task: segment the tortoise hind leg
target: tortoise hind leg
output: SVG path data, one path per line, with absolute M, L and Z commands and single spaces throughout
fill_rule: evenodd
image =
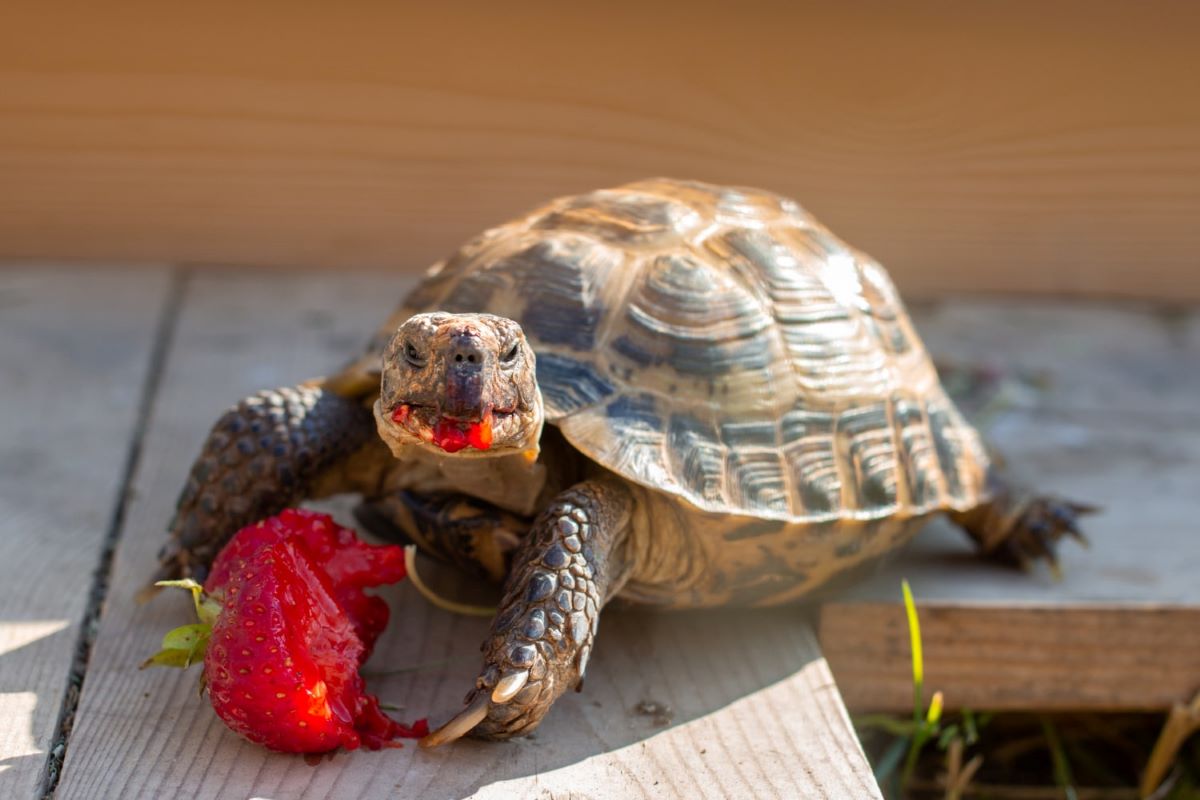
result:
M 587 480 L 558 495 L 536 522 L 515 553 L 499 611 L 483 644 L 484 666 L 460 713 L 420 741 L 423 748 L 441 745 L 467 734 L 490 739 L 502 739 L 531 733 L 562 692 L 581 684 L 593 646 L 602 607 L 624 585 L 630 566 L 626 551 L 633 501 L 628 487 L 615 480 Z
M 970 536 L 985 557 L 1025 569 L 1036 560 L 1045 559 L 1057 573 L 1056 543 L 1066 535 L 1085 545 L 1087 541 L 1077 524 L 1080 516 L 1097 511 L 1095 507 L 1070 501 L 1051 495 L 1042 495 L 1011 485 L 993 468 L 988 475 L 988 500 L 964 512 L 952 512 L 949 517 Z
M 201 579 L 219 549 L 239 529 L 310 496 L 346 490 L 349 477 L 347 462 L 373 438 L 375 427 L 371 411 L 358 402 L 310 384 L 260 392 L 245 399 L 218 419 L 210 432 L 178 498 L 176 512 L 169 526 L 170 539 L 159 555 L 160 565 L 156 580 L 190 576 Z
M 416 492 L 405 490 L 361 503 L 353 513 L 361 526 L 383 539 L 415 544 L 424 552 L 475 574 L 484 575 L 499 585 L 507 576 L 512 553 L 530 528 L 530 520 L 505 511 L 485 501 L 453 492 Z

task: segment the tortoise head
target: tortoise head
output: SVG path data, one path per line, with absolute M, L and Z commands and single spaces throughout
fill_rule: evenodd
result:
M 383 355 L 381 395 L 374 408 L 380 435 L 397 456 L 405 448 L 416 446 L 444 455 L 493 456 L 524 452 L 535 459 L 543 423 L 542 397 L 536 381 L 535 356 L 519 324 L 507 318 L 486 314 L 453 314 L 437 312 L 414 315 L 397 329 Z

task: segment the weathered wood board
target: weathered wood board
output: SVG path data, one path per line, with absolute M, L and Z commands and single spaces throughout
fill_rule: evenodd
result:
M 858 709 L 911 709 L 908 636 L 900 601 L 900 579 L 909 578 L 921 610 L 927 687 L 943 690 L 949 707 L 1017 709 L 1163 709 L 1194 696 L 1200 685 L 1200 316 L 1150 308 L 963 301 L 920 310 L 916 320 L 931 350 L 953 362 L 990 365 L 1002 378 L 982 421 L 991 441 L 1004 452 L 1014 473 L 1028 484 L 1102 506 L 1102 513 L 1084 519 L 1092 545 L 1087 551 L 1067 542 L 1061 549 L 1064 578 L 1058 582 L 1042 569 L 1029 576 L 979 562 L 959 531 L 942 522 L 930 525 L 907 552 L 821 609 L 821 642 L 849 706 Z
M 134 484 L 136 493 L 115 560 L 114 574 L 58 792 L 59 798 L 188 796 L 198 798 L 250 797 L 297 798 L 419 796 L 428 800 L 463 797 L 879 797 L 877 789 L 805 615 L 800 609 L 696 615 L 671 615 L 629 612 L 606 616 L 584 692 L 563 698 L 534 738 L 500 745 L 463 741 L 441 751 L 422 752 L 411 743 L 397 752 L 340 754 L 311 768 L 298 758 L 271 754 L 229 733 L 195 692 L 196 675 L 165 670 L 137 671 L 138 662 L 155 649 L 162 633 L 190 616 L 185 597 L 164 597 L 140 607 L 132 597 L 152 568 L 174 497 L 212 419 L 236 398 L 261 387 L 287 384 L 335 367 L 356 349 L 400 295 L 400 282 L 383 276 L 205 273 L 189 283 Z M 453 616 L 431 608 L 406 585 L 388 593 L 395 619 L 371 663 L 373 689 L 411 718 L 455 711 L 474 678 L 485 621 Z M 674 715 L 663 727 L 632 711 L 643 699 L 668 704 Z M 433 660 L 434 667 L 381 674 Z
M 183 793 L 198 797 L 483 797 L 874 796 L 875 790 L 838 698 L 838 686 L 853 709 L 908 709 L 911 699 L 906 632 L 898 601 L 899 580 L 908 577 L 921 604 L 928 688 L 943 690 L 951 708 L 1161 708 L 1200 689 L 1200 553 L 1195 536 L 1200 503 L 1200 315 L 1138 307 L 969 301 L 919 307 L 915 317 L 932 351 L 945 362 L 989 365 L 999 377 L 978 417 L 1021 477 L 1106 508 L 1087 520 L 1092 549 L 1063 548 L 1064 580 L 1010 573 L 978 562 L 956 530 L 936 523 L 903 555 L 820 609 L 822 647 L 817 647 L 803 609 L 685 615 L 626 612 L 607 614 L 584 693 L 565 697 L 536 738 L 499 746 L 464 742 L 445 752 L 344 753 L 315 767 L 247 745 L 225 730 L 195 693 L 195 674 L 135 670 L 165 629 L 188 618 L 187 602 L 178 596 L 137 607 L 132 595 L 153 562 L 177 488 L 212 418 L 241 393 L 331 370 L 360 344 L 402 291 L 403 280 L 366 273 L 330 276 L 212 271 L 189 280 L 151 414 L 106 603 L 69 746 L 58 797 L 148 797 Z M 0 272 L 0 442 L 0 795 L 28 798 L 40 787 L 92 577 L 115 506 L 160 312 L 170 291 L 166 273 Z M 453 710 L 473 678 L 484 622 L 433 611 L 405 585 L 387 593 L 397 617 L 370 666 L 372 686 L 407 718 Z M 665 727 L 632 710 L 643 699 L 673 707 Z M 835 688 L 820 651 L 827 653 L 839 682 Z
M 167 298 L 167 273 L 104 268 L 86 271 L 11 268 L 0 271 L 0 798 L 30 798 L 39 793 L 52 747 L 96 567 L 109 534 L 135 430 L 158 320 Z
M 605 3 L 601 14 L 589 3 L 184 3 L 125 0 L 118 11 L 105 4 L 10 3 L 0 30 L 0 213 L 0 256 L 418 269 L 447 254 L 468 236 L 553 197 L 659 174 L 762 186 L 794 196 L 833 229 L 886 264 L 907 293 L 994 290 L 1200 299 L 1196 259 L 1200 210 L 1200 4 L 1128 0 L 982 3 L 923 2 Z

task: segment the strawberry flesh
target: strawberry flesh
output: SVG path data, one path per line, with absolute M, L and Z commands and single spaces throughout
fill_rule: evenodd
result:
M 352 531 L 337 526 L 329 516 L 301 510 L 289 510 L 239 532 L 219 555 L 205 585 L 206 592 L 223 599 L 223 610 L 214 624 L 205 659 L 205 671 L 213 707 L 227 725 L 250 740 L 280 751 L 314 753 L 364 746 L 377 750 L 398 737 L 422 736 L 428 729 L 424 720 L 407 727 L 385 716 L 376 698 L 368 694 L 358 671 L 387 622 L 389 609 L 381 599 L 364 594 L 363 588 L 399 580 L 405 576 L 402 547 L 373 547 L 359 541 Z
M 223 549 L 215 560 L 204 588 L 209 595 L 223 595 L 235 570 L 242 570 L 255 553 L 267 546 L 283 541 L 291 541 L 308 561 L 329 575 L 335 596 L 355 624 L 356 631 L 370 653 L 375 641 L 386 626 L 389 618 L 389 609 L 383 599 L 364 594 L 363 588 L 397 582 L 406 576 L 403 548 L 396 546 L 375 547 L 362 542 L 352 530 L 339 526 L 327 515 L 300 509 L 286 509 L 278 515 L 244 528 Z
M 479 423 L 473 423 L 469 425 L 467 432 L 468 441 L 473 448 L 480 450 L 486 450 L 490 448 L 492 443 L 492 415 L 489 411 Z

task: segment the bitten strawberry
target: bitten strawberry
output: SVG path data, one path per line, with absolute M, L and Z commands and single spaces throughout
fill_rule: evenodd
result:
M 428 731 L 424 719 L 410 727 L 393 721 L 382 712 L 376 698 L 367 694 L 358 670 L 388 620 L 388 608 L 382 599 L 366 595 L 362 588 L 401 580 L 405 575 L 402 547 L 370 547 L 326 515 L 300 510 L 289 510 L 240 531 L 217 557 L 202 594 L 194 582 L 187 586 L 195 593 L 202 624 L 178 629 L 164 638 L 164 650 L 148 662 L 186 666 L 203 652 L 206 682 L 214 709 L 229 727 L 251 740 L 280 751 L 314 753 L 365 746 L 376 750 L 397 737 L 419 737 Z
M 329 576 L 334 594 L 355 625 L 356 631 L 366 647 L 368 657 L 378 636 L 386 626 L 389 616 L 388 606 L 381 598 L 366 595 L 362 588 L 398 582 L 406 576 L 403 549 L 398 546 L 373 546 L 360 541 L 353 530 L 337 525 L 328 515 L 300 509 L 285 509 L 282 513 L 241 530 L 219 553 L 204 584 L 205 591 L 212 596 L 223 596 L 230 581 L 257 552 L 268 546 L 284 541 L 295 543 L 309 562 Z

